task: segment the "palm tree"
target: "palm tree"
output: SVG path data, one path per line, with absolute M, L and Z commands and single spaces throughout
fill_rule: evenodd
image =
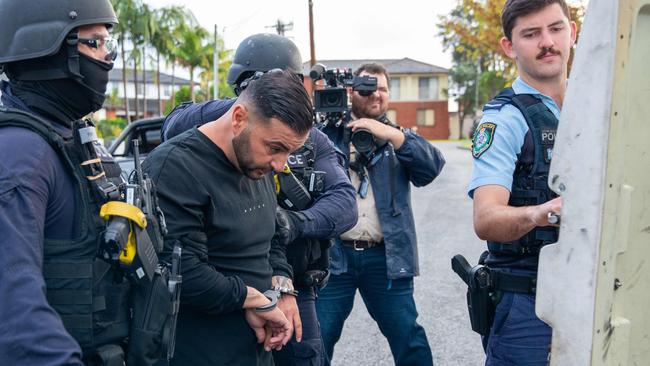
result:
M 158 25 L 155 12 L 150 9 L 150 7 L 145 4 L 142 9 L 141 16 L 145 25 L 145 31 L 144 40 L 142 48 L 143 76 L 143 117 L 146 117 L 147 111 L 147 101 L 146 97 L 147 93 L 147 81 L 146 77 L 147 63 L 147 48 L 152 44 L 152 40 L 153 34 L 158 33 Z
M 211 58 L 213 48 L 208 42 L 209 33 L 203 28 L 199 26 L 183 27 L 180 33 L 180 43 L 177 49 L 177 61 L 183 66 L 188 68 L 190 72 L 190 99 L 195 102 L 194 87 L 194 73 L 197 68 L 207 68 Z
M 128 102 L 127 73 L 127 61 L 125 49 L 125 43 L 129 36 L 130 22 L 134 16 L 136 5 L 134 0 L 112 0 L 112 5 L 120 22 L 114 27 L 114 32 L 119 35 L 118 40 L 120 46 L 120 50 L 122 62 L 122 78 L 124 101 L 123 99 L 127 122 L 128 124 L 131 120 L 130 115 L 130 110 Z
M 133 71 L 132 69 L 134 85 L 135 93 L 134 97 L 135 117 L 136 121 L 139 117 L 139 91 L 138 67 L 141 57 L 141 53 L 139 48 L 134 45 L 134 48 L 131 50 L 129 58 L 133 63 Z
M 161 56 L 167 61 L 174 62 L 176 41 L 179 30 L 186 22 L 187 14 L 184 8 L 176 6 L 171 6 L 156 10 L 154 16 L 157 26 L 151 34 L 151 42 L 156 51 L 156 82 L 157 88 L 158 110 L 159 115 L 163 115 L 163 109 L 161 96 L 160 79 L 160 66 Z M 173 102 L 174 77 L 172 71 L 172 100 Z
M 133 49 L 131 53 L 131 57 L 134 61 L 133 68 L 135 87 L 136 89 L 135 104 L 136 119 L 139 115 L 138 80 L 138 66 L 141 62 L 145 63 L 146 55 L 145 47 L 150 37 L 150 23 L 152 23 L 150 7 L 139 0 L 134 0 L 137 1 L 133 19 L 130 23 L 130 29 L 131 41 L 133 45 Z M 145 95 L 146 91 L 146 78 L 143 78 L 145 82 L 143 85 L 143 99 L 146 101 Z M 145 72 L 147 67 L 143 68 Z

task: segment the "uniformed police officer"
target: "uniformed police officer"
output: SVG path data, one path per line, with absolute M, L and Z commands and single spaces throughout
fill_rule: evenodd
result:
M 289 155 L 288 162 L 290 169 L 309 193 L 307 208 L 296 209 L 299 204 L 281 193 L 278 202 L 285 208 L 278 211 L 279 228 L 276 239 L 288 244 L 286 251 L 287 259 L 293 270 L 293 279 L 274 273 L 273 285 L 283 293 L 279 307 L 285 311 L 288 319 L 293 320 L 296 331 L 295 337 L 281 351 L 274 351 L 275 363 L 279 365 L 321 365 L 324 361 L 324 352 L 315 310 L 315 288 L 325 285 L 328 277 L 329 239 L 347 230 L 355 224 L 357 217 L 353 188 L 341 164 L 339 154 L 325 135 L 314 128 L 303 147 Z M 254 78 L 256 72 L 265 72 L 276 68 L 289 70 L 302 76 L 302 61 L 296 45 L 287 38 L 271 34 L 255 34 L 242 41 L 236 51 L 233 62 L 228 74 L 228 83 L 233 85 L 237 94 Z M 216 100 L 204 103 L 181 105 L 166 118 L 162 131 L 163 139 L 169 139 L 190 128 L 216 119 L 225 113 L 234 104 L 234 100 Z M 287 305 L 297 300 L 299 314 L 289 314 Z
M 130 297 L 134 288 L 114 262 L 98 258 L 100 235 L 107 225 L 99 216 L 99 205 L 119 199 L 120 170 L 97 140 L 93 126 L 82 117 L 101 108 L 104 101 L 108 77 L 116 55 L 116 44 L 109 31 L 118 21 L 109 0 L 88 1 L 84 0 L 8 0 L 0 2 L 0 67 L 9 80 L 0 83 L 3 104 L 0 108 L 0 309 L 0 365 L 123 365 L 126 360 L 139 365 L 156 362 L 162 353 L 149 354 L 155 347 L 146 344 L 147 351 L 136 349 L 135 343 L 146 338 L 145 334 L 131 333 L 131 352 L 125 356 L 125 344 L 133 325 Z
M 557 241 L 558 227 L 549 223 L 549 216 L 560 213 L 562 201 L 548 187 L 548 171 L 551 160 L 554 138 L 567 83 L 567 66 L 571 49 L 576 38 L 576 24 L 570 20 L 568 8 L 564 0 L 507 0 L 501 16 L 504 35 L 500 43 L 504 52 L 516 62 L 519 76 L 512 85 L 484 107 L 484 115 L 474 135 L 472 151 L 474 162 L 472 180 L 469 187 L 469 195 L 474 199 L 474 225 L 477 235 L 488 242 L 488 251 L 482 257 L 482 262 L 490 268 L 496 293 L 499 298 L 490 332 L 483 338 L 487 356 L 486 365 L 546 365 L 551 342 L 551 328 L 535 316 L 535 285 L 539 251 L 542 246 Z

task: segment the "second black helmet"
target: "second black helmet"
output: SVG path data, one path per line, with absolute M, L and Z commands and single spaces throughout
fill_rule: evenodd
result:
M 302 75 L 302 60 L 297 46 L 288 38 L 273 34 L 255 34 L 244 39 L 239 45 L 237 49 L 231 66 L 228 73 L 227 80 L 228 84 L 233 85 L 237 85 L 258 71 L 264 72 L 277 68 L 287 70 L 296 74 Z

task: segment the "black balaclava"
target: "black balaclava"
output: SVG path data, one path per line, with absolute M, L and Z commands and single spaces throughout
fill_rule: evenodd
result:
M 108 79 L 109 71 L 113 68 L 113 64 L 99 61 L 85 55 L 72 48 L 63 46 L 55 55 L 31 60 L 22 61 L 8 64 L 7 69 L 11 89 L 14 95 L 24 102 L 30 109 L 65 125 L 70 126 L 72 121 L 79 119 L 94 111 L 100 110 L 104 102 Z M 75 75 L 70 69 L 68 57 L 69 52 L 78 53 L 79 75 Z

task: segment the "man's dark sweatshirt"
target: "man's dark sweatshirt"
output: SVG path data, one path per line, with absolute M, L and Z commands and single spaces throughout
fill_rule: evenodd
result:
M 271 174 L 261 180 L 253 180 L 240 173 L 228 160 L 222 150 L 198 130 L 194 128 L 172 139 L 155 149 L 145 160 L 144 169 L 155 182 L 160 205 L 167 221 L 168 233 L 165 239 L 165 251 L 169 254 L 177 240 L 181 241 L 183 249 L 181 272 L 183 276 L 176 354 L 172 364 L 208 365 L 213 364 L 265 364 L 266 354 L 255 341 L 254 335 L 244 318 L 242 307 L 247 294 L 246 286 L 251 286 L 262 292 L 270 288 L 273 270 L 292 276 L 285 258 L 277 258 L 271 248 L 271 239 L 275 230 L 276 198 Z

